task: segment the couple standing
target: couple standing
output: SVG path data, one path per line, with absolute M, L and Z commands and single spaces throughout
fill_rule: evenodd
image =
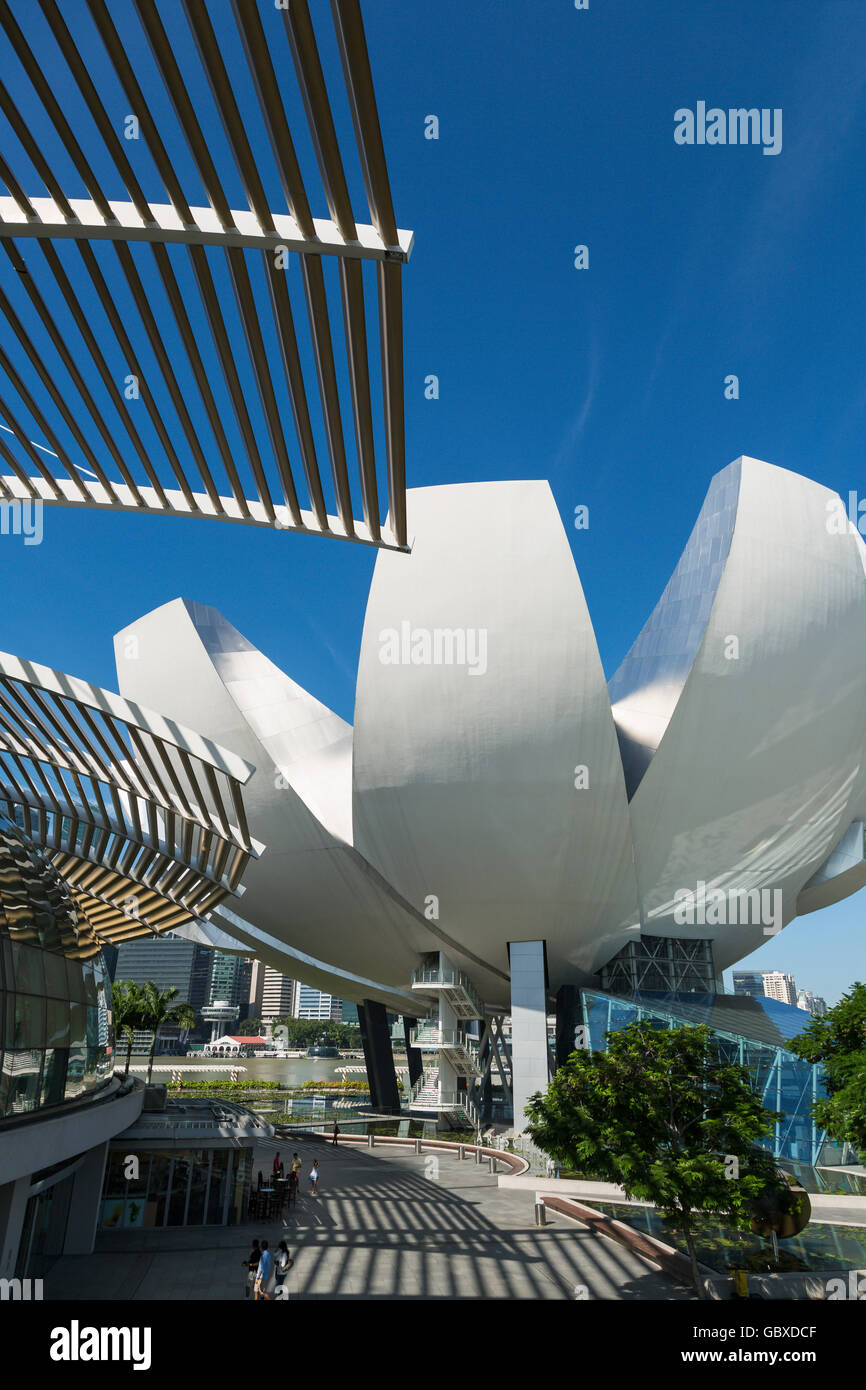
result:
M 275 1258 L 271 1253 L 267 1240 L 254 1240 L 249 1258 L 244 1262 L 248 1271 L 245 1296 L 249 1297 L 250 1284 L 252 1284 L 254 1301 L 264 1300 L 270 1302 L 275 1291 L 281 1289 L 292 1263 L 285 1240 L 279 1242 Z

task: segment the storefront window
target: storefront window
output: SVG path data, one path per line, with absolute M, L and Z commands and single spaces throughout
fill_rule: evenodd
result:
M 210 1150 L 198 1150 L 193 1152 L 188 1210 L 185 1224 L 192 1225 L 199 1225 L 205 1222 L 205 1210 L 209 1173 Z
M 206 1220 L 207 1224 L 217 1224 L 222 1222 L 227 1186 L 228 1171 L 231 1154 L 231 1150 L 215 1150 L 212 1155 L 212 1161 Z
M 248 1151 L 202 1148 L 197 1150 L 128 1152 L 110 1151 L 104 1178 L 101 1226 L 105 1229 L 191 1225 L 218 1225 L 223 1223 L 234 1224 L 243 1218 L 245 1190 L 249 1184 L 251 1158 Z M 128 1159 L 134 1155 L 138 1160 L 138 1178 L 127 1177 Z
M 175 1155 L 171 1192 L 169 1202 L 169 1213 L 167 1225 L 178 1226 L 186 1224 L 186 1208 L 191 1168 L 190 1156 L 186 1150 Z

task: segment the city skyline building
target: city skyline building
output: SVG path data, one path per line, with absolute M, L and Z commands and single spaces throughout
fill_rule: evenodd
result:
M 753 997 L 761 997 L 765 995 L 764 978 L 763 974 L 758 972 L 734 971 L 732 977 L 734 995 L 747 995 Z
M 129 980 L 141 987 L 151 980 L 161 992 L 174 987 L 179 991 L 174 1003 L 189 1003 L 196 1015 L 196 1025 L 189 1036 L 208 1031 L 201 1027 L 201 1013 L 204 1006 L 211 1001 L 210 985 L 215 953 L 210 948 L 173 933 L 167 933 L 161 936 L 124 942 L 119 946 L 115 980 Z M 149 1034 L 137 1030 L 134 1045 L 137 1051 L 149 1048 Z M 180 1042 L 180 1033 L 175 1028 L 173 1042 Z M 164 1037 L 167 1042 L 170 1030 L 166 1030 Z
M 828 1011 L 826 1000 L 821 996 L 816 995 L 810 991 L 801 989 L 797 993 L 796 1003 L 798 1008 L 807 1012 L 816 1017 L 824 1017 Z
M 797 990 L 794 978 L 790 973 L 779 971 L 770 971 L 763 974 L 764 992 L 766 996 L 792 1006 L 797 1006 Z
M 212 1004 L 220 1000 L 239 1007 L 249 999 L 249 969 L 246 959 L 240 956 L 217 950 L 213 950 L 207 993 L 207 1003 Z
M 299 982 L 297 994 L 297 1019 L 342 1022 L 343 1014 L 343 1001 Z
M 295 980 L 270 966 L 265 965 L 262 973 L 260 1015 L 262 1023 L 270 1026 L 276 1018 L 283 1017 L 292 1018 L 296 1016 L 298 987 Z

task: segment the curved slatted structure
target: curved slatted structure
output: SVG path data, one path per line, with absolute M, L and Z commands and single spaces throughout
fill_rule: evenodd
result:
M 240 791 L 254 770 L 243 760 L 196 735 L 113 694 L 43 667 L 0 653 L 0 811 L 14 821 L 33 844 L 46 852 L 103 943 L 168 930 L 205 916 L 236 890 L 253 848 Z

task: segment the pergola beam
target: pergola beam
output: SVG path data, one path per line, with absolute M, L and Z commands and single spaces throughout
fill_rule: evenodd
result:
M 0 196 L 0 235 L 56 239 L 158 242 L 247 248 L 276 253 L 283 249 L 301 254 L 333 255 L 353 259 L 407 263 L 410 257 L 415 234 L 398 228 L 396 246 L 387 246 L 374 226 L 355 223 L 356 240 L 345 240 L 333 220 L 312 218 L 314 235 L 304 236 L 293 216 L 272 212 L 273 230 L 264 230 L 252 210 L 229 209 L 234 226 L 224 227 L 213 207 L 190 207 L 192 222 L 185 222 L 171 204 L 148 204 L 153 220 L 145 221 L 132 201 L 108 201 L 115 220 L 108 223 L 92 199 L 69 198 L 68 203 L 76 218 L 67 218 L 54 198 L 33 196 L 28 199 L 37 216 L 29 217 L 12 196 Z

